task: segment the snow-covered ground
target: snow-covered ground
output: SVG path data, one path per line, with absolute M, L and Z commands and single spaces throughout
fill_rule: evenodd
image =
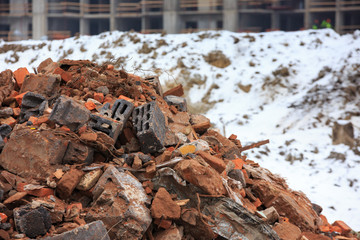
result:
M 351 121 L 354 125 L 356 138 L 360 137 L 360 117 L 353 113 L 360 113 L 360 31 L 341 36 L 329 29 L 328 30 L 288 32 L 275 32 L 251 34 L 213 31 L 190 34 L 168 35 L 145 35 L 126 32 L 109 32 L 94 36 L 85 36 L 55 41 L 25 41 L 8 43 L 0 42 L 0 72 L 8 68 L 14 70 L 20 67 L 26 67 L 30 70 L 49 56 L 55 61 L 65 58 L 72 59 L 87 59 L 100 63 L 111 63 L 132 73 L 140 75 L 158 74 L 165 89 L 182 82 L 187 92 L 188 99 L 192 111 L 205 113 L 217 127 L 227 135 L 236 134 L 244 145 L 261 140 L 270 139 L 270 144 L 247 152 L 249 158 L 259 162 L 262 166 L 285 177 L 292 189 L 303 191 L 311 201 L 320 205 L 324 208 L 323 212 L 330 222 L 339 219 L 343 220 L 355 230 L 360 230 L 360 152 L 343 145 L 331 145 L 332 125 L 339 120 Z

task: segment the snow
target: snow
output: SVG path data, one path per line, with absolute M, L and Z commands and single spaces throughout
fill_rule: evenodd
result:
M 7 69 L 15 70 L 20 67 L 35 68 L 44 60 L 50 56 L 55 62 L 63 58 L 74 59 L 87 59 L 100 63 L 112 63 L 116 67 L 141 76 L 155 74 L 159 75 L 165 89 L 180 83 L 184 85 L 192 111 L 205 113 L 217 127 L 227 135 L 236 134 L 244 145 L 261 140 L 270 139 L 270 143 L 257 149 L 247 151 L 248 158 L 258 161 L 262 166 L 285 177 L 292 189 L 304 192 L 312 202 L 320 205 L 324 208 L 323 212 L 330 222 L 340 219 L 356 230 L 360 230 L 360 183 L 359 179 L 360 163 L 359 146 L 357 152 L 344 145 L 332 145 L 331 135 L 334 122 L 346 123 L 350 121 L 354 124 L 355 138 L 360 138 L 360 117 L 348 113 L 359 113 L 360 105 L 359 89 L 355 93 L 350 91 L 360 85 L 360 31 L 345 35 L 339 35 L 331 29 L 290 32 L 249 33 L 236 33 L 225 31 L 213 31 L 190 34 L 165 35 L 155 34 L 146 35 L 127 32 L 108 32 L 95 36 L 84 36 L 54 41 L 38 41 L 32 40 L 16 42 L 11 42 L 13 50 L 3 51 L 6 42 L 0 42 L 0 71 Z M 230 65 L 224 68 L 213 66 L 206 62 L 204 57 L 211 51 L 220 51 L 231 61 Z M 239 85 L 248 87 L 248 92 L 241 89 Z M 27 48 L 24 52 L 16 44 Z

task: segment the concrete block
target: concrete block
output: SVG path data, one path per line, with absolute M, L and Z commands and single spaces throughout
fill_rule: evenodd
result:
M 35 93 L 31 92 L 27 92 L 24 96 L 22 100 L 20 115 L 20 123 L 27 121 L 31 116 L 39 117 L 39 116 L 43 115 L 44 111 L 48 108 L 48 102 L 45 97 L 40 94 Z
M 134 109 L 133 114 L 133 124 L 138 138 L 140 143 L 141 149 L 143 153 L 152 153 L 161 151 L 164 147 L 164 142 L 166 135 L 166 131 L 165 118 L 163 114 L 155 101 L 146 104 L 138 107 Z
M 90 117 L 90 111 L 80 104 L 68 97 L 62 96 L 57 99 L 54 105 L 52 112 L 49 118 L 50 120 L 55 122 L 60 125 L 64 125 L 68 127 L 71 131 L 75 131 L 88 121 Z
M 125 124 L 131 115 L 132 112 L 134 108 L 134 104 L 130 102 L 123 99 L 119 99 L 117 100 L 116 100 L 112 107 L 112 115 L 111 117 L 117 121 L 119 121 L 123 123 L 124 126 Z
M 90 120 L 88 124 L 89 127 L 95 131 L 99 131 L 104 133 L 106 134 L 116 141 L 123 128 L 123 123 L 115 120 L 109 117 L 107 117 L 95 114 L 91 114 L 90 116 Z

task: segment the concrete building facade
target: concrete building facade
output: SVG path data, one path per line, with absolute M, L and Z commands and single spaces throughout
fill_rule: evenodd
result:
M 238 32 L 255 32 L 275 30 L 291 31 L 310 28 L 314 25 L 320 26 L 322 21 L 330 22 L 333 28 L 340 33 L 344 33 L 360 29 L 360 0 L 68 0 L 64 1 L 54 0 L 0 0 L 0 37 L 6 40 L 35 39 L 61 39 L 79 34 L 84 35 L 92 35 L 115 30 L 126 31 L 133 30 L 145 33 L 161 32 L 176 33 L 215 29 L 223 29 Z

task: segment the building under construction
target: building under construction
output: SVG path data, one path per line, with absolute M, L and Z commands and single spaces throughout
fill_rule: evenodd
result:
M 55 0 L 0 0 L 0 38 L 7 40 L 36 39 L 61 39 L 79 34 L 84 35 L 92 35 L 107 31 L 119 30 L 124 31 L 132 30 L 145 33 L 163 32 L 174 33 L 214 29 L 223 29 L 238 32 L 255 32 L 277 30 L 291 31 L 310 28 L 315 24 L 324 21 L 330 22 L 333 28 L 340 33 L 350 32 L 360 28 L 360 0 L 69 0 L 65 1 Z

